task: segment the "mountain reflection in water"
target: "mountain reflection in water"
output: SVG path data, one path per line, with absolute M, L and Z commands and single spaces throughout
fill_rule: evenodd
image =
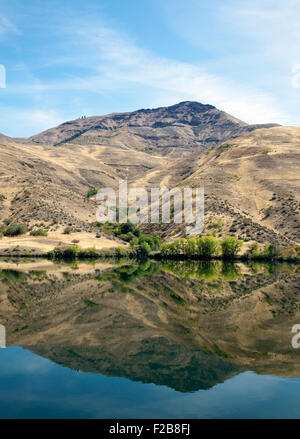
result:
M 147 261 L 140 263 L 124 261 L 113 263 L 67 263 L 53 264 L 48 261 L 15 264 L 0 261 L 0 323 L 6 329 L 6 347 L 19 346 L 40 356 L 71 369 L 109 376 L 124 377 L 134 381 L 164 385 L 181 392 L 190 392 L 208 388 L 246 370 L 282 377 L 300 377 L 299 352 L 291 347 L 291 327 L 300 322 L 299 270 L 298 265 L 256 263 L 248 264 L 223 262 L 193 261 Z

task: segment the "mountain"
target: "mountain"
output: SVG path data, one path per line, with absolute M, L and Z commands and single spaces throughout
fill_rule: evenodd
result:
M 188 102 L 169 107 L 84 119 L 66 123 L 25 140 L 0 137 L 0 225 L 18 222 L 27 224 L 29 230 L 37 226 L 44 226 L 48 231 L 48 238 L 4 238 L 0 240 L 0 253 L 9 248 L 29 249 L 36 252 L 50 249 L 62 242 L 69 244 L 78 239 L 80 246 L 120 246 L 120 242 L 99 238 L 99 230 L 92 226 L 96 219 L 96 208 L 95 197 L 87 198 L 88 188 L 112 187 L 116 189 L 120 179 L 127 179 L 130 186 L 155 187 L 205 187 L 205 232 L 213 233 L 220 237 L 233 235 L 247 242 L 275 243 L 281 246 L 289 246 L 299 242 L 299 224 L 300 127 L 269 126 L 262 128 L 246 124 L 211 106 Z M 147 231 L 160 233 L 164 239 L 173 239 L 184 234 L 184 224 L 151 224 L 142 227 Z M 148 131 L 159 133 L 156 137 L 144 135 Z M 215 141 L 208 141 L 208 132 L 213 133 Z M 63 233 L 67 226 L 72 233 Z M 162 134 L 166 143 L 162 146 Z M 105 130 L 107 138 L 101 137 Z
M 0 134 L 0 142 L 11 142 L 12 140 L 11 138 L 1 133 Z
M 192 150 L 202 150 L 234 137 L 261 127 L 275 126 L 274 124 L 260 125 L 249 125 L 210 105 L 206 105 L 196 102 L 183 102 L 172 106 L 153 109 L 144 109 L 127 113 L 116 113 L 103 116 L 84 117 L 73 121 L 68 121 L 56 127 L 29 138 L 26 142 L 36 144 L 58 145 L 62 143 L 70 143 L 84 145 L 105 145 L 105 146 L 139 150 L 151 153 L 168 154 L 179 156 Z

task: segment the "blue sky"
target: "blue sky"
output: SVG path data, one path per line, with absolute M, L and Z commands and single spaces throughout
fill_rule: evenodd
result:
M 107 0 L 0 0 L 0 63 L 6 68 L 6 88 L 0 88 L 0 132 L 12 136 L 29 136 L 65 121 L 85 115 L 96 115 L 169 105 L 185 100 L 193 100 L 214 105 L 249 123 L 275 122 L 287 125 L 300 125 L 300 0 L 209 0 Z

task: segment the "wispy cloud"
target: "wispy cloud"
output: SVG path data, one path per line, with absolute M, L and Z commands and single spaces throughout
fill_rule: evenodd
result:
M 82 22 L 77 22 L 70 25 L 66 25 L 63 32 L 68 34 L 71 46 L 71 53 L 77 50 L 77 57 L 58 58 L 59 63 L 69 65 L 75 62 L 78 67 L 79 62 L 88 72 L 80 76 L 74 75 L 48 82 L 36 81 L 11 87 L 11 92 L 20 93 L 41 93 L 72 90 L 102 94 L 108 91 L 127 90 L 134 90 L 137 86 L 146 90 L 151 90 L 151 100 L 147 100 L 147 106 L 166 105 L 173 104 L 181 100 L 197 100 L 201 102 L 212 104 L 250 123 L 256 123 L 272 121 L 283 123 L 287 123 L 289 117 L 283 113 L 273 96 L 261 90 L 233 81 L 229 78 L 208 73 L 203 66 L 160 57 L 149 51 L 140 48 L 127 37 L 104 25 L 96 26 L 90 23 Z M 55 64 L 55 59 L 49 59 L 48 64 Z
M 255 123 L 268 120 L 286 123 L 288 118 L 281 110 L 273 96 L 261 90 L 233 81 L 229 78 L 211 74 L 207 72 L 204 66 L 159 57 L 149 51 L 139 48 L 127 37 L 105 27 L 95 27 L 82 23 L 69 29 L 86 48 L 86 53 L 93 52 L 93 65 L 101 74 L 88 79 L 88 87 L 100 92 L 102 87 L 116 87 L 133 86 L 139 84 L 153 89 L 155 102 L 164 105 L 165 101 L 160 101 L 159 96 L 161 95 L 170 102 L 174 103 L 181 99 L 197 100 L 210 103 L 247 121 Z M 82 85 L 82 81 L 77 81 L 78 86 Z
M 300 0 L 287 0 L 283 2 L 276 0 L 230 0 L 223 2 L 216 0 L 212 0 L 209 5 L 193 0 L 189 0 L 184 8 L 179 0 L 165 0 L 164 5 L 164 11 L 165 19 L 168 25 L 177 36 L 194 47 L 194 53 L 204 53 L 206 65 L 209 71 L 217 72 L 223 77 L 228 76 L 231 82 L 253 91 L 255 95 L 262 93 L 262 99 L 275 104 L 276 108 L 280 108 L 280 112 L 285 114 L 282 123 L 299 124 L 299 90 L 295 90 L 295 84 L 299 84 L 294 72 L 300 63 Z
M 0 38 L 12 33 L 19 33 L 19 31 L 15 25 L 5 16 L 4 15 L 0 15 Z
M 270 56 L 275 56 L 280 62 L 289 61 L 295 57 L 300 57 L 300 30 L 299 26 L 300 18 L 300 2 L 297 0 L 285 0 L 283 3 L 276 0 L 247 0 L 242 3 L 235 0 L 231 3 L 231 14 L 226 13 L 226 9 L 224 6 L 222 10 L 233 27 L 241 36 L 245 35 L 253 41 L 260 43 L 256 47 L 258 51 L 264 51 Z
M 34 60 L 18 60 L 18 65 L 11 66 L 8 86 L 5 90 L 6 103 L 11 102 L 11 111 L 7 112 L 12 121 L 9 126 L 9 117 L 2 118 L 0 131 L 6 131 L 8 125 L 11 133 L 17 126 L 19 134 L 23 128 L 28 136 L 63 121 L 62 117 L 69 119 L 83 115 L 102 114 L 107 111 L 128 111 L 142 107 L 152 107 L 170 105 L 183 100 L 195 100 L 213 105 L 249 123 L 277 122 L 283 124 L 297 124 L 295 106 L 291 97 L 286 95 L 280 75 L 287 75 L 284 79 L 286 86 L 296 93 L 299 81 L 297 52 L 300 46 L 300 39 L 297 25 L 300 19 L 298 1 L 287 0 L 294 13 L 284 11 L 284 5 L 274 8 L 275 0 L 246 0 L 242 3 L 235 0 L 229 0 L 225 3 L 213 0 L 217 7 L 210 8 L 209 17 L 206 8 L 203 15 L 210 19 L 209 27 L 215 20 L 214 14 L 218 15 L 219 32 L 211 31 L 208 38 L 203 38 L 207 29 L 200 35 L 198 19 L 203 11 L 196 0 L 189 0 L 184 17 L 177 13 L 177 20 L 184 22 L 183 32 L 195 25 L 194 41 L 200 41 L 202 50 L 206 43 L 208 56 L 183 61 L 182 51 L 169 57 L 158 55 L 154 48 L 146 49 L 128 35 L 98 16 L 94 19 L 88 18 L 77 19 L 66 16 L 59 27 L 59 18 L 55 17 L 55 24 L 49 23 L 47 30 L 49 41 L 55 34 L 55 46 L 49 51 L 38 45 Z M 0 15 L 0 35 L 9 32 L 19 32 L 15 26 Z M 285 72 L 272 71 L 273 66 L 283 68 L 277 60 L 281 51 Z M 228 38 L 224 47 L 216 49 L 224 34 Z M 180 0 L 172 0 L 175 9 L 176 5 L 182 7 Z M 190 14 L 194 14 L 197 18 L 191 23 Z M 234 46 L 235 41 L 240 38 L 242 44 Z M 193 36 L 192 29 L 187 35 Z M 260 74 L 265 76 L 257 81 Z M 211 38 L 214 42 L 209 46 Z M 272 57 L 272 65 L 268 64 Z
M 19 133 L 27 133 L 32 135 L 62 123 L 66 120 L 66 115 L 60 114 L 58 111 L 49 109 L 50 110 L 46 110 L 37 108 L 26 108 L 22 109 L 15 107 L 6 107 L 0 106 L 1 123 L 8 126 L 10 125 L 10 121 L 12 121 L 11 130 L 3 133 L 10 136 L 15 137 L 16 127 L 17 127 Z

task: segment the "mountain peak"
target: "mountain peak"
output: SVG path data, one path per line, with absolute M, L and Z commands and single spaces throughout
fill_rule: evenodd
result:
M 265 125 L 250 125 L 208 104 L 204 104 L 194 101 L 185 101 L 169 106 L 150 109 L 141 109 L 136 111 L 123 113 L 115 113 L 102 116 L 93 116 L 66 122 L 26 140 L 31 143 L 48 144 L 57 146 L 66 143 L 85 145 L 97 145 L 127 148 L 153 153 L 166 154 L 172 153 L 172 156 L 180 156 L 192 150 L 206 149 L 255 129 L 265 127 Z
M 206 111 L 214 109 L 216 109 L 217 108 L 209 104 L 205 104 L 195 101 L 183 101 L 179 103 L 168 107 L 166 108 L 179 109 L 184 108 L 184 109 L 196 111 Z

